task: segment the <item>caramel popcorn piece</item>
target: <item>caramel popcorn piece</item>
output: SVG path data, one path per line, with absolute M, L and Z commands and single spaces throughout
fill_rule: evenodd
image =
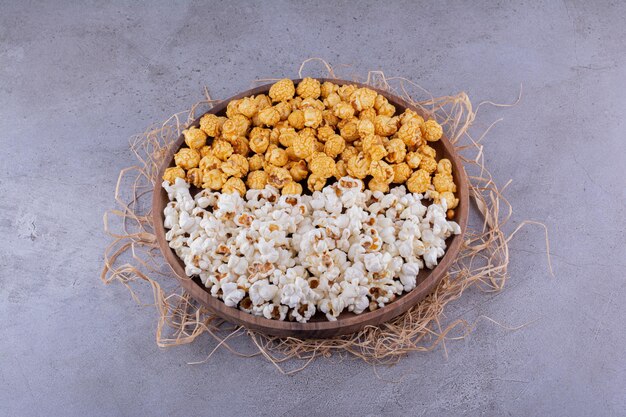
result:
M 334 159 L 330 157 L 325 154 L 318 156 L 314 156 L 308 165 L 308 167 L 312 173 L 312 174 L 324 179 L 329 178 L 333 176 L 335 171 L 335 163 Z
M 396 110 L 394 106 L 388 102 L 384 104 L 377 110 L 378 115 L 381 115 L 391 117 L 395 114 Z
M 335 177 L 336 179 L 340 179 L 343 177 L 348 175 L 347 170 L 347 165 L 346 161 L 342 160 L 336 162 L 336 168 Z
M 339 86 L 329 81 L 325 81 L 321 86 L 321 97 L 324 98 L 328 97 L 330 94 L 335 92 L 338 90 Z
M 219 117 L 214 114 L 205 114 L 200 120 L 200 129 L 205 132 L 208 136 L 212 137 L 216 137 L 220 135 L 222 126 L 226 119 L 223 117 Z
M 248 174 L 247 178 L 246 183 L 249 189 L 264 189 L 268 182 L 268 172 L 261 170 L 254 170 Z
M 405 143 L 400 139 L 391 139 L 385 146 L 387 153 L 385 158 L 387 162 L 394 163 L 400 163 L 404 161 L 406 157 L 407 152 Z
M 420 126 L 416 121 L 412 120 L 405 124 L 402 124 L 400 128 L 397 133 L 397 137 L 403 141 L 406 145 L 408 147 L 413 149 L 417 146 L 423 144 L 422 133 Z
M 374 135 L 375 133 L 375 128 L 374 124 L 371 120 L 367 119 L 362 119 L 358 121 L 358 132 L 360 137 L 363 138 Z
M 362 141 L 362 148 L 364 153 L 373 161 L 381 160 L 387 155 L 387 151 L 384 145 L 380 136 L 375 135 L 371 135 L 366 137 Z
M 231 144 L 224 140 L 220 139 L 218 140 L 214 140 L 212 147 L 213 149 L 213 155 L 223 161 L 227 160 L 233 153 L 233 148 Z
M 306 178 L 309 172 L 306 162 L 307 161 L 301 160 L 300 161 L 294 162 L 292 166 L 290 167 L 289 171 L 294 181 L 299 182 Z
M 367 88 L 358 88 L 352 93 L 350 97 L 350 101 L 356 110 L 361 111 L 369 108 L 373 108 L 377 97 L 378 93 L 371 89 Z
M 212 169 L 214 170 L 207 171 L 203 173 L 202 184 L 202 188 L 207 188 L 213 190 L 220 190 L 224 183 L 224 174 L 221 170 L 217 169 Z
M 248 155 L 250 151 L 249 143 L 247 138 L 243 136 L 236 138 L 232 143 L 232 145 L 234 153 L 245 156 L 249 156 Z
M 242 155 L 236 154 L 232 154 L 228 159 L 221 167 L 222 171 L 228 176 L 239 178 L 243 177 L 248 173 L 249 167 L 248 159 Z
M 373 123 L 377 115 L 376 111 L 375 110 L 370 108 L 371 109 L 366 109 L 360 112 L 359 115 L 359 119 L 362 120 L 368 120 L 372 122 Z
M 430 119 L 425 122 L 421 125 L 422 135 L 426 141 L 432 142 L 437 141 L 441 138 L 443 134 L 443 130 L 442 126 L 437 123 L 434 119 Z
M 289 160 L 286 151 L 274 145 L 270 145 L 265 155 L 265 161 L 277 167 L 281 167 L 287 164 Z
M 346 144 L 345 140 L 340 135 L 334 134 L 331 138 L 326 141 L 324 148 L 324 152 L 330 157 L 334 159 L 345 150 Z
M 377 111 L 384 105 L 388 103 L 388 102 L 387 98 L 380 94 L 377 94 L 376 98 L 375 99 L 373 107 Z
M 263 167 L 264 157 L 259 154 L 255 154 L 255 155 L 248 159 L 249 167 L 249 171 L 254 171 L 259 170 Z
M 303 129 L 305 126 L 305 122 L 304 113 L 302 110 L 298 109 L 292 112 L 288 117 L 288 121 L 291 126 L 296 129 Z
M 197 167 L 200 160 L 200 156 L 199 152 L 194 149 L 188 148 L 181 148 L 174 156 L 175 164 L 186 170 Z
M 347 164 L 346 169 L 349 175 L 355 178 L 360 179 L 365 178 L 368 174 L 369 168 L 371 161 L 363 152 L 359 152 L 358 154 L 353 156 L 348 160 Z
M 269 91 L 269 95 L 271 99 L 275 102 L 286 101 L 292 98 L 296 92 L 294 84 L 292 80 L 288 79 L 282 79 L 271 86 Z
M 267 107 L 259 112 L 258 117 L 261 124 L 268 126 L 275 126 L 280 120 L 280 113 L 273 107 Z
M 293 145 L 294 141 L 299 137 L 298 133 L 293 129 L 291 128 L 287 128 L 289 129 L 282 129 L 280 134 L 279 137 L 279 143 L 286 148 L 287 148 Z
M 293 181 L 291 175 L 287 169 L 280 167 L 274 167 L 268 174 L 268 184 L 276 188 L 281 189 L 289 182 Z
M 183 134 L 185 139 L 185 142 L 189 148 L 198 149 L 202 148 L 206 143 L 207 136 L 205 132 L 195 127 L 190 127 L 189 129 L 183 130 Z
M 412 173 L 412 171 L 408 164 L 404 162 L 392 165 L 394 173 L 393 183 L 399 184 L 403 184 L 408 180 Z
M 297 135 L 292 144 L 292 149 L 295 156 L 299 158 L 305 159 L 312 155 L 316 150 L 315 144 L 316 142 L 314 138 L 305 136 Z
M 381 136 L 389 136 L 394 134 L 397 130 L 397 121 L 393 118 L 386 115 L 377 115 L 374 121 L 375 133 Z
M 322 190 L 326 183 L 326 178 L 324 178 L 320 176 L 315 174 L 311 174 L 307 180 L 307 187 L 308 187 L 310 191 L 318 191 Z
M 302 187 L 299 183 L 292 181 L 285 184 L 281 191 L 282 195 L 301 195 L 303 191 Z
M 334 115 L 343 120 L 352 118 L 354 116 L 355 112 L 355 111 L 354 107 L 350 104 L 342 101 L 335 105 L 333 109 Z
M 408 152 L 406 156 L 406 162 L 411 169 L 417 169 L 419 166 L 422 159 L 422 155 L 417 152 Z
M 222 161 L 218 158 L 212 154 L 209 154 L 201 159 L 199 163 L 199 168 L 203 171 L 209 171 L 213 169 L 219 168 L 222 163 Z
M 316 99 L 320 96 L 321 92 L 321 86 L 319 81 L 315 79 L 306 77 L 298 85 L 296 91 L 298 95 L 304 99 L 308 98 L 312 98 Z
M 234 177 L 230 177 L 224 184 L 222 188 L 221 192 L 227 194 L 231 194 L 236 192 L 240 194 L 243 198 L 246 192 L 246 187 L 242 179 Z
M 413 173 L 406 183 L 408 190 L 412 193 L 423 193 L 427 191 L 429 187 L 430 183 L 430 174 L 426 171 L 419 169 Z
M 287 102 L 278 102 L 274 107 L 278 112 L 280 116 L 280 120 L 282 121 L 286 121 L 291 113 L 292 112 L 291 105 Z
M 227 118 L 231 118 L 236 115 L 240 113 L 238 109 L 239 103 L 242 101 L 239 99 L 237 100 L 233 100 L 227 104 L 226 114 Z
M 410 109 L 406 109 L 400 117 L 400 121 L 402 125 L 404 125 L 410 123 L 415 123 L 419 126 L 424 123 L 424 121 L 423 117 L 418 114 L 414 111 Z
M 200 168 L 192 168 L 187 172 L 186 181 L 196 187 L 201 187 L 203 174 Z
M 432 173 L 436 170 L 437 166 L 437 163 L 435 159 L 428 156 L 424 156 L 421 160 L 419 164 L 419 168 L 424 170 L 430 173 Z
M 392 182 L 394 178 L 394 170 L 390 165 L 380 159 L 379 161 L 373 161 L 370 165 L 368 173 L 374 178 L 378 181 L 383 183 L 388 184 Z
M 340 129 L 340 133 L 343 138 L 348 142 L 350 142 L 359 139 L 358 124 L 358 119 L 353 118 L 351 119 L 342 120 L 338 125 Z
M 270 143 L 270 132 L 266 129 L 261 129 L 264 131 L 258 131 L 254 134 L 255 130 L 260 128 L 254 128 L 250 135 L 250 139 L 249 144 L 250 148 L 254 153 L 259 154 L 264 154 L 266 151 Z
M 323 123 L 328 126 L 334 127 L 337 126 L 340 120 L 337 116 L 335 116 L 333 111 L 328 109 L 322 111 L 322 113 Z
M 346 147 L 340 156 L 340 159 L 347 162 L 351 157 L 357 155 L 359 152 L 359 150 L 353 146 L 346 146 Z
M 376 178 L 372 178 L 369 182 L 368 184 L 368 188 L 373 191 L 380 191 L 384 193 L 390 192 L 389 191 L 389 184 Z
M 317 128 L 321 124 L 323 119 L 322 115 L 322 111 L 316 108 L 312 107 L 308 107 L 303 110 L 304 116 L 304 124 L 306 127 Z
M 246 97 L 241 100 L 238 106 L 238 111 L 243 115 L 248 118 L 252 118 L 258 111 L 258 106 L 257 102 L 254 98 L 250 97 Z
M 333 92 L 326 97 L 323 102 L 326 107 L 330 109 L 334 109 L 335 106 L 342 102 L 342 100 L 340 96 L 335 92 Z
M 202 158 L 208 155 L 212 155 L 212 150 L 211 146 L 207 145 L 204 145 L 199 151 Z
M 270 98 L 266 95 L 265 94 L 261 94 L 254 97 L 254 100 L 257 106 L 257 110 L 259 111 L 267 107 L 271 106 L 271 102 Z
M 181 178 L 185 179 L 185 173 L 184 169 L 179 166 L 174 166 L 176 167 L 170 167 L 165 170 L 162 179 L 172 184 L 174 184 L 176 178 Z
M 346 102 L 349 102 L 351 96 L 357 88 L 355 85 L 345 85 L 338 88 L 337 92 L 341 99 L 342 100 Z
M 299 107 L 302 111 L 303 110 L 310 107 L 315 108 L 321 111 L 325 109 L 325 106 L 323 102 L 317 99 L 311 98 L 306 98 L 301 101 Z

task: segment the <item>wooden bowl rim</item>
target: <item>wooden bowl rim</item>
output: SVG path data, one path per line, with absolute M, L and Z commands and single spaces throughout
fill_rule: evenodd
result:
M 183 287 L 190 295 L 216 315 L 226 320 L 269 335 L 284 337 L 319 338 L 353 333 L 368 325 L 375 326 L 387 321 L 403 313 L 429 295 L 444 276 L 459 252 L 467 227 L 469 207 L 469 193 L 468 180 L 461 159 L 445 134 L 436 144 L 444 149 L 447 158 L 451 160 L 457 185 L 459 204 L 456 209 L 455 220 L 461 228 L 461 233 L 448 238 L 446 253 L 433 270 L 422 270 L 428 273 L 414 289 L 401 295 L 395 300 L 384 307 L 373 311 L 368 311 L 358 315 L 350 312 L 343 312 L 336 321 L 321 320 L 304 323 L 266 319 L 225 305 L 222 301 L 210 295 L 209 290 L 198 281 L 188 277 L 185 273 L 182 261 L 169 246 L 165 238 L 165 231 L 163 223 L 163 210 L 168 201 L 167 194 L 158 179 L 162 178 L 165 169 L 172 165 L 174 155 L 185 141 L 182 133 L 176 142 L 171 145 L 160 167 L 157 179 L 154 185 L 152 204 L 152 217 L 155 233 L 160 250 Z M 327 78 L 316 78 L 321 82 L 330 81 L 340 85 L 351 84 L 372 89 L 387 98 L 389 102 L 402 111 L 408 107 L 424 117 L 423 112 L 403 99 L 386 91 L 358 82 Z M 223 112 L 230 101 L 253 95 L 267 93 L 272 84 L 266 84 L 245 91 L 217 103 L 208 111 L 194 120 L 191 126 L 199 126 L 199 120 L 205 114 Z M 296 85 L 302 79 L 292 79 Z

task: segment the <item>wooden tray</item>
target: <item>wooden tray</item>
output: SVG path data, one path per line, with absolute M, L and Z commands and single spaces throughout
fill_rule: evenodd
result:
M 439 141 L 428 144 L 437 150 L 437 159 L 444 157 L 452 162 L 459 201 L 454 220 L 461 226 L 461 234 L 448 237 L 446 253 L 433 270 L 421 270 L 418 276 L 416 288 L 400 296 L 390 304 L 371 312 L 367 311 L 359 315 L 346 311 L 341 314 L 336 321 L 329 321 L 324 317 L 317 314 L 307 323 L 272 320 L 250 314 L 236 308 L 228 307 L 220 300 L 211 296 L 208 290 L 198 278 L 191 279 L 185 275 L 183 262 L 168 245 L 165 236 L 163 211 L 169 200 L 166 192 L 158 179 L 154 187 L 152 213 L 155 232 L 160 249 L 168 263 L 172 268 L 186 291 L 213 313 L 230 322 L 242 325 L 250 329 L 281 337 L 290 336 L 302 338 L 325 338 L 358 331 L 367 325 L 378 325 L 403 313 L 429 295 L 440 281 L 458 254 L 467 225 L 469 197 L 468 180 L 460 159 L 453 147 L 445 135 Z M 340 85 L 351 84 L 370 88 L 385 96 L 391 104 L 395 106 L 398 114 L 409 108 L 424 116 L 422 112 L 402 99 L 389 93 L 360 83 L 344 80 L 319 78 L 319 82 L 330 81 Z M 215 105 L 208 113 L 224 115 L 228 103 L 232 100 L 269 92 L 270 84 L 248 90 Z M 174 166 L 173 157 L 185 142 L 182 134 L 169 150 L 160 169 L 158 178 L 161 178 L 165 169 L 170 166 Z M 192 125 L 199 127 L 200 116 Z M 301 79 L 293 79 L 296 85 Z

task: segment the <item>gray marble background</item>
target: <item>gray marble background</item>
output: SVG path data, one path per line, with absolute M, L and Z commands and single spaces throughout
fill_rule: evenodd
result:
M 0 415 L 48 416 L 175 415 L 274 416 L 287 415 L 425 415 L 542 415 L 595 416 L 626 415 L 626 317 L 625 158 L 626 60 L 626 8 L 622 2 L 567 1 L 561 2 L 356 2 L 177 2 L 58 2 L 0 1 L 0 376 Z M 509 331 L 483 320 L 466 340 L 447 343 L 447 350 L 409 356 L 395 367 L 376 369 L 355 360 L 318 361 L 296 376 L 284 377 L 260 357 L 243 361 L 222 350 L 204 365 L 190 366 L 187 362 L 203 359 L 215 344 L 207 338 L 185 347 L 163 350 L 155 345 L 155 312 L 135 305 L 122 285 L 105 287 L 99 280 L 103 249 L 111 240 L 102 232 L 102 213 L 111 206 L 118 170 L 134 163 L 128 148 L 128 137 L 201 99 L 205 84 L 217 99 L 248 88 L 256 77 L 296 77 L 299 64 L 310 56 L 321 56 L 337 67 L 346 63 L 345 75 L 381 69 L 389 76 L 409 76 L 438 95 L 467 91 L 473 101 L 513 102 L 523 84 L 522 100 L 514 108 L 481 107 L 477 129 L 503 117 L 486 138 L 486 161 L 501 185 L 513 178 L 506 195 L 516 209 L 511 227 L 525 219 L 543 220 L 550 230 L 555 277 L 547 273 L 543 231 L 535 226 L 524 229 L 511 241 L 510 279 L 503 293 L 487 295 L 472 290 L 448 309 L 448 317 L 473 321 L 483 314 L 511 326 L 533 322 L 521 330 Z M 314 64 L 308 74 L 322 75 Z

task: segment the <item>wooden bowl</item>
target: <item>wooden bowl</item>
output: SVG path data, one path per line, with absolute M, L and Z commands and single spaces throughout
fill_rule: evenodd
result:
M 430 294 L 445 274 L 459 252 L 467 224 L 469 197 L 468 180 L 460 159 L 451 143 L 444 135 L 441 140 L 428 144 L 437 150 L 437 159 L 444 157 L 452 162 L 459 201 L 454 220 L 461 226 L 461 234 L 448 237 L 446 253 L 433 270 L 421 270 L 418 276 L 416 288 L 398 297 L 392 302 L 384 307 L 373 311 L 366 311 L 359 315 L 346 311 L 341 314 L 336 321 L 329 321 L 324 317 L 317 314 L 307 323 L 272 320 L 252 315 L 236 308 L 228 307 L 220 300 L 211 296 L 208 290 L 198 278 L 192 279 L 185 274 L 183 262 L 168 245 L 165 236 L 163 211 L 169 200 L 166 192 L 158 179 L 154 187 L 152 213 L 155 232 L 161 252 L 176 274 L 181 284 L 188 293 L 213 313 L 226 320 L 266 334 L 283 337 L 290 336 L 301 338 L 324 338 L 356 332 L 368 325 L 379 325 L 405 312 Z M 423 115 L 421 111 L 400 98 L 389 93 L 366 85 L 350 81 L 331 79 L 319 79 L 320 82 L 331 81 L 340 85 L 351 84 L 371 88 L 386 97 L 390 103 L 394 105 L 399 113 L 409 108 Z M 267 84 L 248 90 L 215 105 L 208 113 L 224 115 L 228 103 L 232 100 L 263 93 L 267 94 L 271 85 Z M 174 166 L 173 157 L 185 142 L 182 134 L 169 150 L 159 171 L 159 180 L 167 167 Z M 198 127 L 200 116 L 192 125 Z M 293 79 L 295 85 L 301 80 Z

